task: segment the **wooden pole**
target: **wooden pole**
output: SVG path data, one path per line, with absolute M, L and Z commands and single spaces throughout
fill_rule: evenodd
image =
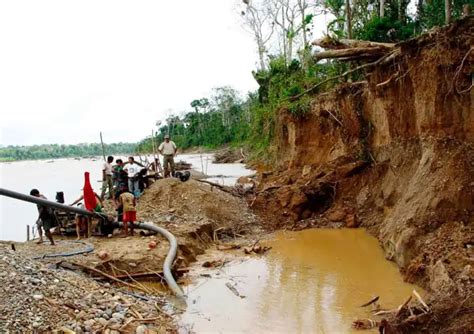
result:
M 106 161 L 105 154 L 105 149 L 103 141 L 102 132 L 100 132 L 100 137 L 102 149 L 102 153 L 104 161 Z

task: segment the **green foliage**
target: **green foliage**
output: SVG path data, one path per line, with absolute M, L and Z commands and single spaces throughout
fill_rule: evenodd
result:
M 380 18 L 376 15 L 361 28 L 355 30 L 355 36 L 357 39 L 381 42 L 391 42 L 409 39 L 414 35 L 415 29 L 415 24 L 411 22 L 404 24 L 397 20 L 394 20 L 389 17 Z
M 434 26 L 440 26 L 444 25 L 445 21 L 444 0 L 429 0 L 431 1 L 423 2 L 423 6 L 418 7 L 417 20 L 419 25 L 421 29 L 428 29 Z M 464 4 L 470 4 L 472 8 L 474 5 L 474 0 L 451 0 L 452 6 L 452 15 L 453 19 L 459 18 L 462 13 L 462 8 Z
M 68 157 L 77 157 L 100 156 L 102 155 L 102 147 L 100 143 L 93 143 L 91 144 L 65 145 L 52 144 L 27 146 L 12 146 L 0 147 L 0 161 L 32 160 L 61 158 Z M 105 145 L 105 149 L 106 155 L 114 155 L 118 154 L 123 155 L 131 154 L 135 153 L 137 144 L 133 143 L 115 143 Z

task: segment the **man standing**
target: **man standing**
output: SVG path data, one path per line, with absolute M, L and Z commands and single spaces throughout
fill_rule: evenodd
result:
M 164 142 L 161 143 L 158 149 L 159 153 L 163 155 L 163 162 L 165 174 L 164 176 L 167 177 L 170 175 L 170 169 L 171 171 L 171 175 L 174 176 L 175 168 L 174 162 L 174 158 L 177 152 L 177 148 L 175 143 L 174 142 L 170 140 L 170 136 L 168 134 L 164 136 Z
M 124 168 L 124 169 L 127 173 L 128 177 L 128 189 L 135 197 L 139 197 L 140 195 L 139 182 L 138 177 L 139 179 L 139 172 L 144 167 L 135 162 L 134 158 L 132 157 L 128 157 L 128 162 Z
M 39 239 L 38 243 L 41 244 L 43 241 L 43 228 L 47 237 L 51 244 L 51 245 L 55 245 L 50 229 L 56 225 L 56 219 L 54 213 L 52 209 L 46 206 L 39 204 L 37 204 L 38 211 L 39 215 L 37 221 L 38 230 L 39 234 Z M 47 199 L 44 195 L 40 194 L 39 190 L 35 189 L 30 190 L 30 195 L 38 198 Z
M 102 173 L 102 179 L 103 183 L 102 187 L 101 198 L 103 200 L 107 188 L 108 188 L 109 198 L 110 199 L 114 198 L 113 197 L 113 180 L 112 182 L 113 170 L 112 164 L 114 160 L 113 156 L 108 156 L 106 161 L 103 166 Z

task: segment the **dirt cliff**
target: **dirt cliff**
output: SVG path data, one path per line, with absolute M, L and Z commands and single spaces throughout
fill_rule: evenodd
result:
M 472 90 L 472 77 L 474 54 L 474 18 L 471 16 L 442 29 L 434 30 L 418 38 L 400 44 L 401 53 L 395 60 L 372 69 L 364 81 L 342 85 L 328 93 L 314 96 L 310 113 L 296 118 L 283 109 L 280 113 L 277 128 L 278 138 L 276 144 L 281 165 L 278 169 L 262 173 L 253 206 L 257 211 L 266 216 L 269 228 L 289 228 L 298 229 L 314 226 L 363 226 L 379 238 L 388 258 L 396 262 L 405 274 L 406 279 L 421 285 L 431 292 L 430 302 L 435 316 L 428 316 L 396 319 L 397 329 L 402 332 L 471 332 L 473 323 L 474 241 L 474 94 Z

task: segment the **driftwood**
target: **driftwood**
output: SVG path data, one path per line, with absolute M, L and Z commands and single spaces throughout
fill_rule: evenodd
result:
M 379 300 L 379 296 L 377 296 L 375 297 L 368 302 L 363 304 L 364 305 L 359 306 L 361 307 L 365 307 L 370 305 L 378 301 Z
M 245 298 L 245 296 L 241 295 L 236 288 L 229 283 L 227 283 L 225 284 L 228 289 L 238 297 L 243 298 Z

